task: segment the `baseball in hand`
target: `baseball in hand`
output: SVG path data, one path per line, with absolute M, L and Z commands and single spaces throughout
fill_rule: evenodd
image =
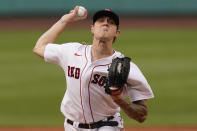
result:
M 77 11 L 78 16 L 82 17 L 83 15 L 84 17 L 85 13 L 86 10 L 83 6 L 79 6 L 78 13 Z

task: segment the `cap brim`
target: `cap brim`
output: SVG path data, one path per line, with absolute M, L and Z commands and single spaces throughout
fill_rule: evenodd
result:
M 113 19 L 116 25 L 119 26 L 119 19 L 118 15 L 111 11 L 103 10 L 96 12 L 93 17 L 93 23 L 95 23 L 97 19 L 103 16 L 107 16 Z

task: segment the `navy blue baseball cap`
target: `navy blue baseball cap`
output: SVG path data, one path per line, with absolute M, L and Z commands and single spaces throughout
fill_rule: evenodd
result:
M 95 23 L 97 19 L 101 18 L 103 16 L 107 16 L 113 19 L 115 23 L 117 26 L 118 28 L 119 24 L 119 16 L 110 9 L 103 9 L 105 10 L 101 10 L 97 12 L 93 15 L 93 25 Z

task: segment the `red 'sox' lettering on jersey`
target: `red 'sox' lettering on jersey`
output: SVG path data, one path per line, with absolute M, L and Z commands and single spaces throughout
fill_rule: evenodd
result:
M 95 84 L 97 84 L 99 80 L 100 76 L 99 74 L 94 74 L 93 79 L 91 82 Z
M 100 86 L 104 86 L 106 82 L 107 78 L 106 76 L 102 76 L 98 74 L 94 74 L 93 79 L 91 82 L 91 83 L 96 84 L 98 84 Z
M 68 76 L 71 77 L 76 78 L 74 79 L 79 79 L 80 73 L 80 68 L 76 68 L 74 67 L 68 66 Z

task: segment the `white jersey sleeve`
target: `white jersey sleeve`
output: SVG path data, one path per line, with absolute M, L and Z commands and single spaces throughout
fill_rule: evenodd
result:
M 137 66 L 137 65 L 132 62 L 130 62 L 130 70 L 127 83 L 128 83 L 128 84 L 126 88 L 127 92 L 126 90 L 128 96 L 129 96 L 132 101 L 135 101 L 145 99 L 149 99 L 154 97 L 153 93 L 150 86 L 147 81 L 146 79 L 140 70 Z
M 76 46 L 82 45 L 79 43 L 73 43 L 57 44 L 50 43 L 46 46 L 44 54 L 44 60 L 47 62 L 53 63 L 58 65 L 62 67 L 63 69 L 64 67 L 64 66 L 66 63 L 70 54 L 73 54 L 71 53 L 75 52 L 76 48 Z

